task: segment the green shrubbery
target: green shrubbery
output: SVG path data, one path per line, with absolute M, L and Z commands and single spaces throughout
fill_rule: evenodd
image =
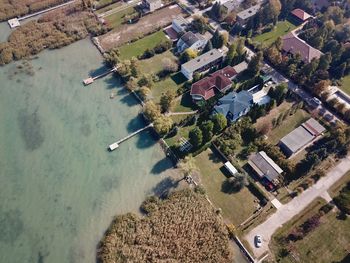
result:
M 92 13 L 85 11 L 82 4 L 78 4 L 74 6 L 65 8 L 52 12 L 48 15 L 45 15 L 37 21 L 28 22 L 17 29 L 9 36 L 8 41 L 0 44 L 0 65 L 9 63 L 13 60 L 17 60 L 26 57 L 34 55 L 47 48 L 51 49 L 63 47 L 83 38 L 87 37 L 89 33 L 94 35 L 102 33 L 104 29 L 98 22 Z

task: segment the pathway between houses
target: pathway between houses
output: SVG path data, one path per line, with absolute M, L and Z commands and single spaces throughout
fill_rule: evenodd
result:
M 245 238 L 249 243 L 256 258 L 259 258 L 270 249 L 268 247 L 271 237 L 276 230 L 293 217 L 298 214 L 304 209 L 316 198 L 320 196 L 329 201 L 330 197 L 327 191 L 331 186 L 350 170 L 350 157 L 347 156 L 336 166 L 329 171 L 326 176 L 322 178 L 314 185 L 288 203 L 280 206 L 275 213 L 270 216 L 267 220 L 250 231 L 245 237 Z M 254 244 L 254 239 L 256 235 L 261 235 L 263 240 L 261 248 L 256 248 Z

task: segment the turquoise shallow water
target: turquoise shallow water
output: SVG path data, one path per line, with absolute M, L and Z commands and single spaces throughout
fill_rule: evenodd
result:
M 110 76 L 99 80 L 90 86 L 84 87 L 81 82 L 88 74 L 91 69 L 102 69 L 102 60 L 100 55 L 88 40 L 84 40 L 63 49 L 43 52 L 35 59 L 21 69 L 22 62 L 17 62 L 0 68 L 0 262 L 12 263 L 43 262 L 50 263 L 95 262 L 95 246 L 115 214 L 138 210 L 139 205 L 147 194 L 151 194 L 156 185 L 171 172 L 171 164 L 149 133 L 145 132 L 122 144 L 119 149 L 111 153 L 106 151 L 108 145 L 144 125 L 138 115 L 140 108 L 135 99 L 122 89 L 116 78 Z M 109 99 L 110 91 L 117 91 L 118 95 L 114 100 Z M 5 32 L 4 22 L 0 27 L 0 35 Z

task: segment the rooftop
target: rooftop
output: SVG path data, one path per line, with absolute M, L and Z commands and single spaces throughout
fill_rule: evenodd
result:
M 249 161 L 248 162 L 253 169 L 255 170 L 260 177 L 266 177 L 272 182 L 276 179 L 277 179 L 280 174 L 284 172 L 283 171 L 264 151 L 260 151 L 260 152 L 254 154 L 249 157 Z
M 199 36 L 201 35 L 197 34 L 194 34 L 193 32 L 189 31 L 190 32 L 186 32 L 180 39 L 185 43 L 186 43 L 186 45 L 190 47 L 195 43 L 200 40 Z
M 319 59 L 323 53 L 320 51 L 314 48 L 304 41 L 297 36 L 294 32 L 290 32 L 282 38 L 283 42 L 283 51 L 291 53 L 295 56 L 298 52 L 301 56 L 302 60 L 306 63 L 307 63 L 311 62 L 313 58 Z
M 183 64 L 182 65 L 183 68 L 189 72 L 193 72 L 209 64 L 214 61 L 219 59 L 223 57 L 223 54 L 217 49 L 213 49 L 203 54 L 198 57 L 191 60 Z
M 233 91 L 229 93 L 220 99 L 219 100 L 218 105 L 214 106 L 215 111 L 224 115 L 225 117 L 230 112 L 233 116 L 237 117 L 242 112 L 246 109 L 248 109 L 251 105 L 253 98 L 252 94 L 247 91 L 243 90 L 237 93 Z
M 299 150 L 309 143 L 316 137 L 325 131 L 325 128 L 321 125 L 315 120 L 315 119 L 311 118 L 309 120 L 305 122 L 300 126 L 282 138 L 280 141 L 282 143 L 293 153 L 297 152 Z
M 191 86 L 191 90 L 190 94 L 193 95 L 198 95 L 202 97 L 206 100 L 207 100 L 215 95 L 215 87 L 218 91 L 223 92 L 225 88 L 231 85 L 231 78 L 236 75 L 232 67 L 228 66 L 224 68 L 215 72 L 208 77 L 206 77 L 198 81 Z
M 312 16 L 303 10 L 298 8 L 296 9 L 294 9 L 291 13 L 298 18 L 303 21 L 305 21 L 309 19 L 310 18 L 312 18 Z
M 255 15 L 260 9 L 261 5 L 259 4 L 256 5 L 251 7 L 238 13 L 237 16 L 239 18 L 243 20 L 245 20 Z

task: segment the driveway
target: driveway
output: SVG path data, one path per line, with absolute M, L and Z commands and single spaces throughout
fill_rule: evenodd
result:
M 320 196 L 325 197 L 329 200 L 329 196 L 327 190 L 347 172 L 350 168 L 350 157 L 348 156 L 342 160 L 339 164 L 329 171 L 326 176 L 322 178 L 314 185 L 308 189 L 288 203 L 280 206 L 278 210 L 273 214 L 264 222 L 250 231 L 245 237 L 245 238 L 249 243 L 252 248 L 254 256 L 259 259 L 264 253 L 268 252 L 268 246 L 270 242 L 271 237 L 276 230 L 293 217 L 298 214 L 304 209 L 316 198 Z M 261 248 L 256 248 L 254 245 L 254 237 L 258 234 L 262 236 L 263 242 Z
M 288 84 L 288 89 L 292 91 L 300 97 L 306 104 L 310 106 L 315 110 L 317 110 L 320 115 L 325 117 L 325 119 L 331 123 L 335 123 L 337 121 L 341 122 L 341 120 L 334 114 L 330 111 L 321 103 L 321 105 L 317 105 L 313 100 L 314 96 L 305 90 L 301 88 L 296 84 L 284 76 L 264 61 L 263 64 L 262 69 L 265 73 L 270 75 L 274 81 L 278 84 L 285 82 L 289 83 Z M 255 54 L 256 53 L 247 47 L 246 46 L 247 56 L 248 60 L 250 60 Z

